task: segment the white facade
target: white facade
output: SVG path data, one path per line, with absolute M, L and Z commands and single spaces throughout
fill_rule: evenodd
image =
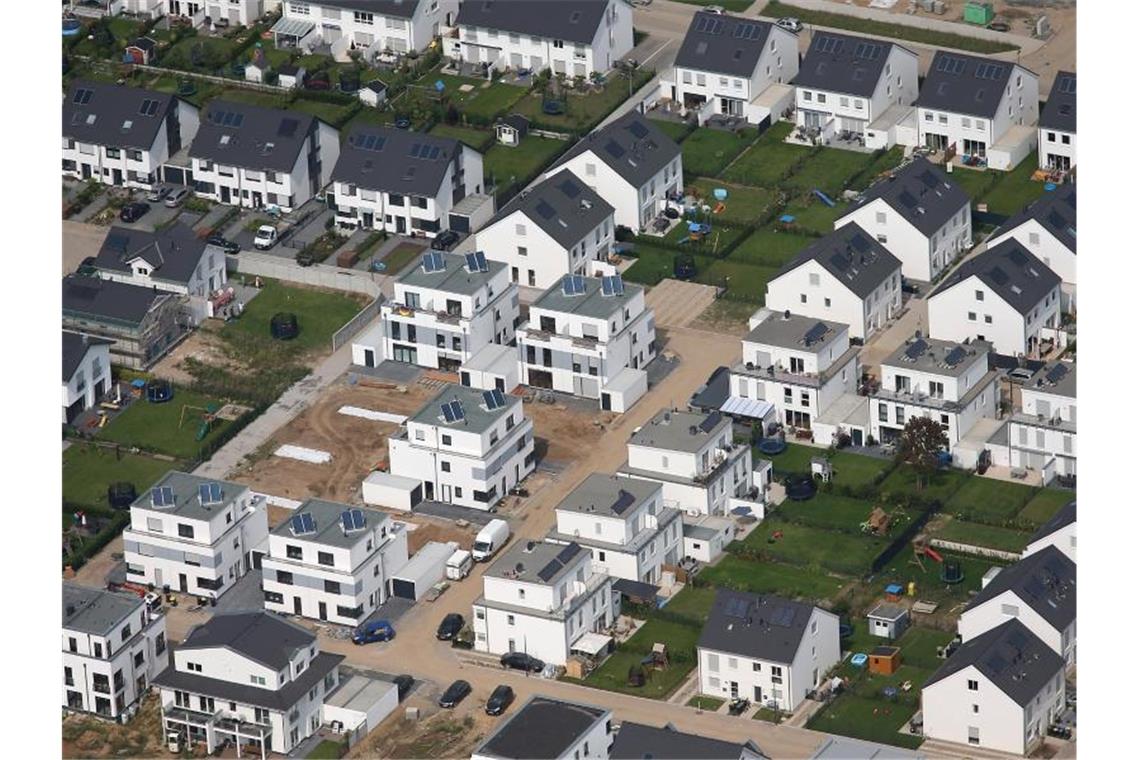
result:
M 1026 315 L 1018 311 L 975 274 L 927 298 L 930 337 L 943 340 L 958 341 L 977 339 L 989 342 L 998 353 L 1016 356 L 1034 354 L 1044 329 L 1058 326 L 1060 322 L 1061 293 L 1059 285 L 1049 290 Z
M 342 8 L 335 0 L 319 1 L 283 0 L 282 5 L 283 19 L 314 23 L 313 31 L 302 39 L 303 46 L 310 48 L 322 43 L 330 45 L 335 52 L 353 49 L 365 51 L 369 56 L 384 52 L 401 53 L 423 50 L 438 36 L 443 28 L 452 25 L 459 0 L 408 0 L 416 8 L 410 18 L 402 15 L 387 15 L 377 10 L 361 10 L 361 3 L 351 3 Z
M 918 95 L 918 54 L 897 45 L 892 44 L 871 96 L 819 88 L 814 86 L 796 86 L 796 125 L 802 127 L 820 129 L 821 137 L 828 138 L 840 131 L 850 131 L 861 135 L 892 106 L 912 104 Z
M 110 353 L 111 342 L 88 336 L 82 336 L 88 344 L 81 360 L 69 377 L 64 377 L 62 383 L 62 423 L 67 424 L 76 414 L 94 406 L 106 392 L 110 390 L 112 381 Z
M 1077 472 L 1077 398 L 1066 391 L 1046 385 L 1038 387 L 1028 385 L 1021 388 L 1021 409 L 1009 419 L 1009 458 L 1011 467 L 1041 472 L 1046 483 L 1056 476 L 1075 476 Z
M 927 235 L 914 226 L 881 197 L 872 201 L 835 221 L 835 230 L 852 221 L 876 239 L 902 263 L 901 274 L 905 277 L 926 282 L 932 281 L 972 245 L 972 219 L 968 200 L 948 221 L 932 234 Z
M 281 6 L 281 0 L 205 0 L 204 5 L 205 14 L 215 26 L 220 21 L 231 26 L 243 25 L 247 26 L 255 22 L 267 12 Z
M 1014 239 L 1061 278 L 1063 307 L 1067 311 L 1075 311 L 1076 305 L 1077 253 L 1061 241 L 1036 218 L 1029 217 L 1016 227 L 996 235 L 986 242 L 987 248 L 995 247 L 1006 240 Z
M 510 268 L 512 281 L 522 285 L 544 289 L 556 284 L 561 277 L 567 274 L 592 275 L 591 262 L 606 262 L 613 247 L 615 222 L 612 213 L 571 245 L 562 245 L 522 210 L 516 210 L 504 217 L 493 221 L 476 233 L 475 249 L 484 251 L 489 259 L 506 263 Z
M 1070 522 L 1027 545 L 1022 554 L 1023 559 L 1052 545 L 1076 564 L 1076 548 L 1077 544 L 1076 527 L 1076 520 Z
M 774 311 L 789 311 L 795 314 L 842 323 L 850 326 L 851 337 L 864 340 L 887 323 L 902 307 L 901 266 L 887 276 L 864 297 L 849 288 L 816 259 L 810 258 L 799 265 L 774 278 L 768 283 L 765 299 L 766 307 Z
M 636 187 L 603 160 L 591 149 L 578 154 L 547 172 L 546 177 L 567 168 L 584 183 L 606 200 L 615 209 L 614 222 L 636 231 L 644 229 L 664 207 L 666 197 L 671 193 L 680 193 L 683 189 L 682 158 L 679 154 L 651 177 Z
M 1063 658 L 1067 666 L 1076 664 L 1076 620 L 1059 630 L 1037 612 L 1029 602 L 1010 589 L 963 611 L 958 620 L 958 634 L 965 643 L 995 628 L 1012 619 L 1017 619 L 1047 646 Z
M 1058 169 L 1068 171 L 1075 167 L 1077 163 L 1076 151 L 1077 141 L 1077 133 L 1054 128 L 1038 127 L 1038 146 L 1039 168 L 1049 170 Z
M 197 313 L 205 313 L 205 303 L 213 293 L 222 288 L 228 280 L 224 250 L 212 245 L 205 245 L 198 263 L 190 277 L 185 281 L 174 281 L 163 278 L 161 269 L 156 270 L 144 255 L 124 262 L 130 271 L 123 271 L 101 267 L 99 271 L 102 278 L 173 293 L 189 296 L 194 306 L 192 310 Z

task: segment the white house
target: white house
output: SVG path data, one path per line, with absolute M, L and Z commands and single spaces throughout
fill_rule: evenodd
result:
M 131 505 L 131 525 L 122 533 L 127 580 L 208 598 L 219 598 L 257 564 L 258 556 L 265 553 L 268 533 L 266 504 L 263 499 L 252 495 L 248 486 L 226 481 L 217 481 L 178 471 L 170 471 Z
M 1049 726 L 1065 707 L 1064 661 L 1018 620 L 1010 620 L 962 644 L 922 688 L 923 732 L 926 738 L 1027 756 L 1044 739 Z
M 453 25 L 460 0 L 311 0 L 286 0 L 282 4 L 282 17 L 272 29 L 277 47 L 301 47 L 309 51 L 321 45 L 328 45 L 334 55 L 345 56 L 349 50 L 361 51 L 369 61 L 382 53 L 400 54 L 423 50 L 446 28 Z
M 1023 558 L 1040 551 L 1050 546 L 1055 547 L 1073 562 L 1076 563 L 1076 501 L 1074 500 L 1059 510 L 1034 533 L 1022 554 Z
M 810 130 L 823 143 L 831 142 L 839 133 L 848 132 L 864 138 L 869 147 L 888 148 L 893 146 L 889 120 L 899 108 L 910 106 L 918 95 L 918 54 L 900 45 L 886 41 L 831 32 L 818 31 L 814 35 L 793 82 L 796 88 L 796 125 Z
M 519 371 L 518 352 L 515 346 L 491 343 L 486 345 L 461 365 L 459 372 L 460 385 L 487 390 L 497 389 L 505 393 L 511 393 L 519 384 Z
M 594 262 L 605 262 L 610 256 L 614 240 L 614 208 L 568 170 L 563 170 L 522 192 L 501 209 L 476 235 L 476 249 L 485 251 L 489 258 L 509 264 L 512 282 L 544 289 L 551 287 L 565 274 L 589 275 L 594 273 Z
M 751 739 L 742 742 L 730 741 L 679 731 L 670 722 L 659 728 L 626 720 L 621 725 L 609 756 L 610 760 L 642 760 L 647 757 L 654 758 L 684 758 L 692 760 L 768 760 L 766 756 Z
M 712 114 L 745 118 L 749 123 L 758 124 L 766 119 L 776 122 L 794 103 L 794 89 L 788 84 L 799 70 L 798 40 L 796 35 L 771 23 L 736 16 L 699 11 L 694 15 L 674 59 L 670 97 L 686 109 L 696 109 L 701 123 Z
M 808 694 L 815 690 L 830 669 L 840 660 L 839 619 L 835 614 L 814 606 L 773 596 L 744 593 L 721 588 L 717 590 L 716 597 L 697 643 L 699 693 L 724 699 L 739 697 L 786 712 L 793 712 Z
M 195 137 L 199 126 L 199 115 L 196 108 L 171 94 L 139 88 L 77 80 L 68 91 L 63 102 L 62 122 L 63 176 L 131 188 L 149 188 L 161 181 L 161 167 Z
M 1061 278 L 1062 309 L 1069 312 L 1076 311 L 1077 247 L 1077 200 L 1075 184 L 1065 184 L 1046 194 L 1006 221 L 987 241 L 987 246 L 994 247 L 1010 239 L 1014 239 Z
M 154 680 L 160 691 L 164 730 L 179 734 L 184 743 L 202 742 L 210 753 L 226 742 L 240 746 L 242 755 L 266 758 L 269 752 L 287 754 L 321 727 L 323 701 L 340 683 L 339 665 L 344 656 L 320 651 L 315 634 L 277 615 L 262 611 L 218 614 L 191 630 L 183 643 L 174 647 L 172 665 Z
M 547 542 L 564 544 L 576 543 L 592 552 L 594 571 L 606 573 L 614 577 L 656 585 L 660 583 L 663 565 L 676 565 L 681 557 L 682 524 L 680 511 L 663 505 L 661 484 L 593 472 L 569 493 L 555 508 L 555 526 L 547 537 Z
M 82 587 L 74 583 L 64 582 L 62 590 L 62 625 L 63 707 L 69 710 L 87 712 L 106 718 L 120 720 L 132 715 L 139 701 L 147 694 L 155 676 L 167 665 L 166 644 L 166 620 L 161 610 L 152 611 L 137 594 Z
M 1068 172 L 1077 165 L 1076 152 L 1076 74 L 1072 72 L 1058 71 L 1046 104 L 1040 115 L 1038 131 L 1038 150 L 1039 168 Z
M 261 563 L 266 611 L 297 615 L 355 627 L 387 600 L 389 577 L 408 562 L 407 534 L 402 525 L 393 522 L 385 513 L 317 499 L 306 499 L 294 512 L 290 519 L 277 526 L 268 537 L 268 554 Z
M 614 733 L 611 710 L 582 703 L 571 702 L 541 695 L 533 695 L 508 718 L 503 719 L 471 755 L 471 760 L 527 760 L 538 757 L 554 760 L 606 760 L 612 756 L 610 752 Z
M 449 53 L 454 60 L 472 64 L 482 63 L 493 69 L 530 69 L 537 73 L 549 68 L 556 75 L 583 77 L 607 72 L 634 48 L 632 6 L 625 0 L 561 0 L 557 2 L 513 2 L 509 0 L 478 0 L 461 3 L 457 17 L 458 37 L 450 40 Z
M 656 334 L 653 311 L 646 308 L 644 289 L 641 285 L 624 284 L 618 275 L 598 279 L 567 274 L 530 305 L 528 326 L 518 337 L 521 382 L 534 388 L 553 390 L 599 401 L 601 410 L 625 412 L 647 389 L 644 367 L 656 356 Z M 641 379 L 631 391 L 626 384 L 627 368 Z
M 387 127 L 356 127 L 348 136 L 332 173 L 337 226 L 348 229 L 382 230 L 389 233 L 432 237 L 450 227 L 449 213 L 456 204 L 483 191 L 483 159 L 480 153 L 456 140 Z M 493 204 L 487 197 L 487 218 Z
M 95 406 L 110 389 L 112 383 L 110 352 L 111 340 L 81 333 L 64 330 L 62 334 L 62 423 L 68 424 L 84 411 Z
M 634 110 L 588 135 L 577 143 L 546 175 L 551 176 L 565 167 L 615 209 L 614 222 L 636 231 L 644 229 L 663 210 L 670 195 L 681 196 L 683 189 L 681 148 L 649 119 Z
M 1017 63 L 956 52 L 938 51 L 933 58 L 915 104 L 918 145 L 948 151 L 964 159 L 971 157 L 982 159 L 990 169 L 1011 170 L 1036 146 L 1039 105 L 1038 76 Z
M 296 111 L 265 108 L 236 102 L 214 100 L 205 106 L 206 115 L 189 150 L 196 195 L 222 203 L 254 208 L 274 206 L 287 213 L 315 196 L 329 181 L 340 151 L 339 135 L 336 129 L 311 115 Z
M 1021 408 L 1010 417 L 1008 424 L 1009 467 L 1030 470 L 1041 473 L 1044 485 L 1058 476 L 1074 479 L 1077 473 L 1077 374 L 1075 364 L 1059 361 L 1044 365 L 1021 388 Z
M 522 482 L 535 468 L 533 423 L 524 413 L 521 398 L 496 391 L 482 391 L 457 385 L 447 385 L 406 422 L 402 430 L 388 439 L 391 474 L 423 482 L 423 498 L 484 510 L 493 509 L 511 488 Z
M 1061 279 L 1015 239 L 1009 239 L 967 260 L 947 276 L 927 298 L 930 336 L 936 339 L 958 341 L 975 338 L 989 342 L 995 351 L 1006 355 L 1037 357 L 1042 348 L 1043 332 L 1060 326 L 1061 294 Z
M 765 300 L 766 308 L 849 325 L 852 338 L 865 340 L 888 323 L 902 308 L 902 264 L 885 246 L 852 221 L 807 246 L 768 282 Z
M 853 222 L 873 237 L 901 262 L 901 272 L 904 277 L 925 282 L 933 281 L 972 245 L 972 221 L 969 196 L 923 157 L 917 157 L 888 177 L 874 184 L 863 193 L 861 201 L 835 222 L 836 230 Z
M 574 542 L 566 545 L 520 540 L 511 545 L 483 574 L 483 594 L 474 601 L 472 627 L 475 634 L 474 650 L 498 655 L 509 652 L 523 652 L 547 663 L 563 666 L 572 652 L 584 649 L 594 655 L 597 637 L 612 626 L 620 611 L 620 594 L 613 590 L 613 577 L 594 570 L 591 552 Z
M 281 0 L 160 0 L 165 6 L 164 15 L 188 18 L 195 27 L 208 23 L 216 27 L 236 26 L 241 25 L 248 26 L 255 22 L 268 12 L 278 9 L 282 4 Z

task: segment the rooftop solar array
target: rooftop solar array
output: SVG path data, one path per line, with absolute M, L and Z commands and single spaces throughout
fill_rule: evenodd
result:
M 757 40 L 764 36 L 765 28 L 757 24 L 743 23 L 739 23 L 733 31 L 733 38 L 752 40 Z
M 855 57 L 867 60 L 877 60 L 882 54 L 883 50 L 883 46 L 879 44 L 866 42 L 860 42 L 856 45 L 855 52 Z
M 643 122 L 637 121 L 632 121 L 626 128 L 635 138 L 642 139 L 649 135 L 649 131 L 647 127 Z
M 556 557 L 559 562 L 566 563 L 576 555 L 579 549 L 579 547 L 574 543 L 563 548 Z
M 441 410 L 444 419 L 447 423 L 451 423 L 464 420 L 465 416 L 461 402 L 456 399 L 442 405 Z
M 199 500 L 202 505 L 220 504 L 222 501 L 222 489 L 220 484 L 215 482 L 212 482 L 199 485 Z
M 442 149 L 437 146 L 420 143 L 414 143 L 409 150 L 409 156 L 415 158 L 433 160 L 439 158 Z
M 156 114 L 161 102 L 150 98 L 144 100 L 140 106 L 139 111 L 140 115 L 152 116 Z
M 483 396 L 484 404 L 488 410 L 495 410 L 504 407 L 506 404 L 505 396 L 502 390 L 495 388 L 491 390 L 483 392 Z
M 160 486 L 162 487 L 153 488 L 151 492 L 151 498 L 152 506 L 161 508 L 173 506 L 175 502 L 173 489 L 169 486 Z
M 1060 91 L 1065 94 L 1076 94 L 1076 78 L 1074 77 L 1066 76 L 1061 78 L 1060 83 Z
M 925 340 L 917 339 L 907 348 L 904 354 L 906 359 L 913 362 L 929 349 L 929 345 Z
M 984 79 L 996 81 L 1001 80 L 1005 75 L 1006 71 L 1003 65 L 991 63 L 983 63 L 978 65 L 975 71 L 975 77 L 979 79 Z
M 624 285 L 620 275 L 608 275 L 602 277 L 601 290 L 603 296 L 618 296 L 624 294 Z
M 294 535 L 304 535 L 316 533 L 316 523 L 311 513 L 305 512 L 293 516 L 290 521 L 290 529 Z
M 810 346 L 814 343 L 822 339 L 827 333 L 829 328 L 822 322 L 818 322 L 808 330 L 804 336 L 804 341 L 805 345 Z
M 965 59 L 944 55 L 939 60 L 936 71 L 950 74 L 959 75 L 964 72 L 966 65 Z
M 363 511 L 359 509 L 344 510 L 341 514 L 341 522 L 345 532 L 350 532 L 363 529 L 365 526 L 365 517 Z
M 837 52 L 842 46 L 843 40 L 834 37 L 826 36 L 820 36 L 815 43 L 815 49 L 820 52 L 825 53 L 830 53 Z
M 73 103 L 83 105 L 89 103 L 93 96 L 94 92 L 93 90 L 86 88 L 78 88 L 73 97 Z
M 426 273 L 430 273 L 442 271 L 446 270 L 446 264 L 442 253 L 438 251 L 430 251 L 423 255 L 422 262 L 423 268 Z
M 363 150 L 374 151 L 378 152 L 382 150 L 386 140 L 383 136 L 375 135 L 362 135 L 357 138 L 356 147 Z
M 1055 384 L 1064 378 L 1068 373 L 1068 368 L 1061 364 L 1056 364 L 1046 373 L 1045 380 L 1051 384 Z
M 536 211 L 543 219 L 548 220 L 553 219 L 557 212 L 551 205 L 544 200 L 541 200 L 535 207 Z
M 955 346 L 944 358 L 944 363 L 950 367 L 955 367 L 966 357 L 967 353 L 965 349 L 960 346 Z
M 746 619 L 748 616 L 749 604 L 746 599 L 737 597 L 731 597 L 726 602 L 724 613 L 727 617 L 738 619 Z
M 795 617 L 795 610 L 787 606 L 781 606 L 774 609 L 769 619 L 772 624 L 782 627 L 791 627 Z
M 468 271 L 473 273 L 478 272 L 488 272 L 488 266 L 486 257 L 484 251 L 477 251 L 465 255 L 466 267 Z
M 585 278 L 580 275 L 565 275 L 562 280 L 562 293 L 567 296 L 575 296 L 584 294 L 586 290 Z
M 227 127 L 240 128 L 244 120 L 244 114 L 231 111 L 215 110 L 210 114 L 210 118 L 213 123 L 217 125 Z
M 715 35 L 720 33 L 724 25 L 724 21 L 720 18 L 714 15 L 703 14 L 698 16 L 695 29 L 699 32 Z
M 283 118 L 279 124 L 277 134 L 283 137 L 293 137 L 295 134 L 300 124 L 299 120 L 292 118 Z
M 636 501 L 634 495 L 625 489 L 621 489 L 611 507 L 613 513 L 619 515 L 623 514 L 626 509 L 633 505 Z
M 705 433 L 709 433 L 720 423 L 721 419 L 720 415 L 716 413 L 710 413 L 702 420 L 698 427 Z

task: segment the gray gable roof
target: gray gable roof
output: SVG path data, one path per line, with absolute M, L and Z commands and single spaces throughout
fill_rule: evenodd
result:
M 417 8 L 422 0 L 320 0 L 319 5 L 355 11 L 371 12 L 377 15 L 405 18 L 412 18 Z
M 780 663 L 791 663 L 795 655 L 814 609 L 811 605 L 770 595 L 759 595 L 720 588 L 717 593 L 698 642 L 697 647 Z
M 1077 611 L 1076 566 L 1068 557 L 1054 546 L 1049 546 L 1022 559 L 1013 565 L 1002 569 L 970 602 L 964 610 L 975 609 L 1007 591 L 1013 592 L 1058 631 L 1062 631 L 1075 620 Z
M 869 295 L 894 273 L 901 269 L 901 262 L 880 243 L 856 224 L 851 222 L 810 244 L 780 270 L 777 277 L 797 268 L 810 260 L 816 260 L 852 292 L 862 299 Z
M 924 689 L 968 667 L 972 666 L 1023 708 L 1054 678 L 1064 670 L 1064 660 L 1017 619 L 1010 620 L 962 644 L 924 685 Z
M 457 21 L 458 26 L 471 26 L 587 44 L 592 42 L 604 16 L 609 0 L 529 0 L 523 3 L 512 0 L 467 0 L 460 5 Z
M 1038 222 L 1072 252 L 1076 254 L 1077 242 L 1077 193 L 1075 184 L 1067 183 L 1052 192 L 1048 192 L 1011 217 L 994 233 L 992 237 L 1003 235 L 1032 219 Z
M 345 656 L 320 651 L 310 662 L 307 668 L 296 678 L 289 681 L 279 689 L 264 688 L 200 675 L 168 667 L 152 680 L 154 685 L 171 689 L 212 697 L 221 700 L 243 703 L 283 712 L 290 709 L 331 672 L 335 670 Z
M 1060 71 L 1056 76 L 1047 101 L 1039 116 L 1039 125 L 1044 128 L 1076 133 L 1077 123 L 1076 74 L 1072 72 Z
M 792 81 L 795 86 L 813 88 L 865 97 L 872 96 L 878 83 L 894 44 L 890 42 L 830 32 L 819 31 L 814 34 L 810 46 L 799 67 L 799 71 Z
M 931 63 L 915 104 L 919 107 L 988 118 L 992 118 L 1000 105 L 1006 86 L 1009 82 L 1017 65 L 1013 63 L 990 58 L 940 50 L 935 55 Z
M 179 222 L 158 231 L 150 231 L 116 226 L 112 227 L 97 255 L 95 265 L 97 269 L 113 272 L 131 273 L 130 261 L 141 258 L 152 267 L 152 278 L 185 285 L 190 282 L 206 251 L 207 243 L 188 226 Z
M 64 330 L 62 334 L 62 382 L 69 382 L 91 348 L 100 345 L 111 345 L 113 341 L 90 335 Z
M 178 100 L 172 94 L 128 86 L 77 80 L 68 91 L 63 102 L 63 136 L 82 142 L 115 147 L 149 149 L 153 144 L 166 117 Z
M 1060 284 L 1060 277 L 1014 239 L 1010 238 L 966 261 L 947 277 L 931 294 L 932 298 L 976 276 L 1006 302 L 1023 315 L 1029 312 L 1054 288 Z
M 607 715 L 608 710 L 590 705 L 566 701 L 536 694 L 509 718 L 501 722 L 492 734 L 484 741 L 475 754 L 508 760 L 552 760 L 565 756 L 590 729 Z
M 170 294 L 151 288 L 72 274 L 62 278 L 62 310 L 64 315 L 97 321 L 109 321 L 134 325 L 140 323 L 159 302 L 171 298 Z
M 648 757 L 657 760 L 738 760 L 743 757 L 764 756 L 759 748 L 750 740 L 743 743 L 726 741 L 679 731 L 670 724 L 660 728 L 625 720 L 609 752 L 609 760 L 641 760 Z
M 333 181 L 349 183 L 372 190 L 411 195 L 433 197 L 438 193 L 450 167 L 464 148 L 457 140 L 388 127 L 361 126 L 353 129 L 341 147 L 341 152 L 332 174 Z
M 142 608 L 143 603 L 139 596 L 132 593 L 116 592 L 80 586 L 74 583 L 64 582 L 62 589 L 62 625 L 64 629 L 100 636 L 105 636 L 112 632 L 121 622 Z
M 1070 502 L 1055 513 L 1050 519 L 1040 526 L 1036 532 L 1032 535 L 1028 542 L 1030 544 L 1037 542 L 1049 536 L 1068 525 L 1076 522 L 1076 500 Z
M 253 169 L 288 172 L 292 170 L 317 120 L 315 116 L 297 111 L 267 108 L 217 99 L 205 105 L 197 134 L 190 147 L 189 155 L 194 158 L 210 160 L 220 164 Z
M 758 64 L 769 36 L 773 33 L 774 25 L 768 22 L 700 11 L 694 15 L 679 49 L 674 66 L 741 77 L 750 77 Z
M 277 671 L 286 667 L 298 650 L 312 646 L 317 639 L 314 634 L 280 616 L 262 611 L 214 615 L 210 620 L 192 629 L 178 650 L 213 648 L 226 648 Z
M 970 198 L 961 187 L 947 178 L 945 173 L 920 156 L 897 170 L 889 177 L 874 184 L 863 193 L 863 200 L 848 213 L 881 199 L 909 223 L 925 236 L 929 237 L 940 229 L 970 203 Z
M 608 125 L 590 134 L 576 144 L 560 161 L 560 165 L 589 150 L 609 166 L 635 189 L 641 187 L 681 154 L 681 148 L 649 119 L 634 110 Z
M 486 227 L 490 226 L 506 218 L 515 212 L 520 211 L 561 245 L 568 249 L 576 245 L 591 231 L 613 215 L 614 209 L 593 190 L 584 184 L 569 170 L 564 169 L 518 195 L 499 211 Z

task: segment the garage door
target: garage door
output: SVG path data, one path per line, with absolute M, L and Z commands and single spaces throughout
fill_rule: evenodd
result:
M 411 581 L 400 579 L 392 579 L 392 595 L 396 597 L 415 601 L 415 584 Z
M 449 214 L 449 219 L 448 224 L 450 229 L 456 232 L 463 233 L 470 233 L 470 218 L 462 215 Z

